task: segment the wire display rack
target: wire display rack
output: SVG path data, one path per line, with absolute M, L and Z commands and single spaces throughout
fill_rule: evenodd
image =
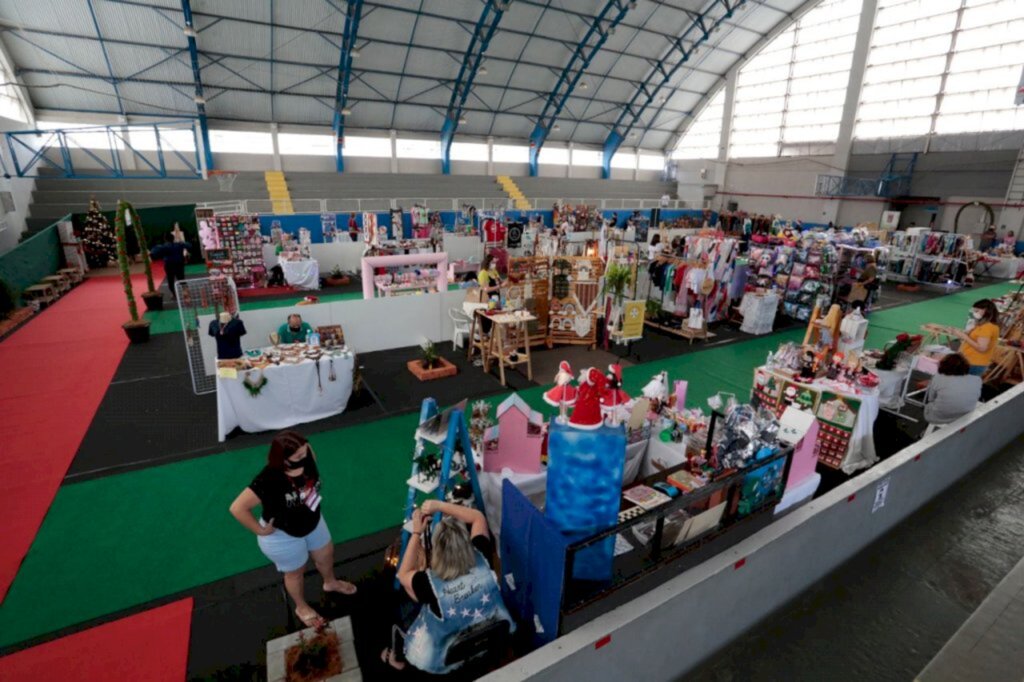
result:
M 237 291 L 234 283 L 231 279 L 223 277 L 209 278 L 178 280 L 175 287 L 181 322 L 194 393 L 198 395 L 213 393 L 216 389 L 216 365 L 208 366 L 204 357 L 201 342 L 200 316 L 212 315 L 215 320 L 221 312 L 236 313 L 239 309 Z

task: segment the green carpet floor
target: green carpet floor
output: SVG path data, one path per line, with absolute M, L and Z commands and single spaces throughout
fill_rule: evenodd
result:
M 228 513 L 228 505 L 264 463 L 265 447 L 255 447 L 62 486 L 0 610 L 0 647 L 267 564 L 251 534 L 240 527 Z M 401 522 L 416 419 L 415 413 L 354 426 L 313 436 L 324 480 L 324 513 L 336 541 L 350 540 L 396 525 Z M 688 404 L 704 406 L 707 398 L 719 391 L 733 392 L 742 400 L 749 395 L 753 371 L 783 340 L 801 340 L 802 328 L 628 368 L 625 372 L 625 389 L 633 395 L 658 371 L 668 370 L 671 377 L 689 380 Z M 973 300 L 1009 291 L 1012 285 L 1003 284 L 873 313 L 868 345 L 878 347 L 900 331 L 916 331 L 924 321 L 961 326 Z M 532 407 L 551 413 L 542 400 L 542 386 L 519 393 Z

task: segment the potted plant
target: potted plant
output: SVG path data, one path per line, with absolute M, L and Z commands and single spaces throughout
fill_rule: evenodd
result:
M 338 634 L 325 623 L 316 629 L 311 637 L 301 632 L 298 643 L 289 648 L 285 653 L 286 671 L 286 680 L 290 682 L 310 682 L 327 679 L 341 674 L 343 666 Z
M 614 298 L 614 302 L 616 306 L 621 306 L 623 302 L 624 294 L 626 288 L 631 278 L 631 270 L 626 264 L 612 263 L 607 267 L 604 277 L 604 293 L 611 293 Z
M 444 358 L 440 356 L 433 342 L 428 340 L 421 348 L 422 354 L 420 359 L 412 360 L 407 363 L 408 369 L 421 381 L 428 381 L 455 375 L 458 371 L 456 366 Z
M 150 322 L 144 319 L 140 319 L 133 291 L 126 242 L 126 216 L 135 223 L 129 213 L 130 207 L 126 202 L 119 202 L 115 218 L 115 224 L 117 248 L 117 258 L 131 319 L 122 325 L 131 343 L 142 343 L 149 340 L 150 332 Z M 143 251 L 146 255 L 146 265 L 149 285 L 152 289 L 152 275 L 149 269 L 148 253 L 143 246 Z M 142 246 L 145 242 L 143 236 L 140 240 Z
M 333 287 L 346 285 L 350 284 L 351 279 L 342 272 L 341 267 L 336 264 L 325 279 L 326 284 Z
M 147 291 L 141 295 L 147 311 L 163 309 L 163 295 L 155 289 L 150 255 L 147 241 L 140 218 L 137 212 L 129 202 L 122 200 L 118 202 L 115 223 L 122 221 L 131 226 L 136 236 L 140 251 L 139 255 L 142 262 L 147 280 Z

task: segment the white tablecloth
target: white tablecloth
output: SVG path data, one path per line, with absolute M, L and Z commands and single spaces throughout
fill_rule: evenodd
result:
M 1024 258 L 1010 257 L 1001 257 L 998 262 L 994 263 L 990 262 L 978 262 L 975 267 L 975 274 L 1002 279 L 1013 279 L 1024 270 Z
M 900 409 L 903 404 L 902 392 L 904 383 L 909 372 L 909 367 L 897 367 L 893 370 L 882 370 L 877 368 L 871 369 L 879 378 L 878 395 L 880 406 L 887 409 L 896 410 Z
M 640 476 L 645 477 L 653 475 L 684 463 L 686 459 L 685 454 L 686 441 L 678 443 L 662 441 L 659 435 L 661 429 L 654 429 L 655 432 L 649 440 L 646 454 L 641 467 Z
M 282 268 L 286 282 L 290 285 L 299 289 L 316 290 L 320 288 L 319 275 L 319 263 L 313 259 L 291 260 L 283 260 L 279 259 L 278 263 Z
M 276 430 L 329 417 L 344 411 L 352 391 L 354 356 L 333 358 L 336 381 L 330 381 L 330 360 L 326 357 L 320 359 L 320 380 L 318 385 L 316 363 L 310 360 L 294 365 L 269 366 L 263 371 L 267 381 L 258 395 L 253 398 L 243 383 L 245 372 L 239 370 L 237 379 L 217 378 L 218 435 L 221 442 L 236 426 L 247 432 Z

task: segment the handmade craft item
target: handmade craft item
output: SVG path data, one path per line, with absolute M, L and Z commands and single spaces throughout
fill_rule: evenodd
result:
M 592 430 L 600 428 L 603 423 L 600 405 L 600 398 L 606 386 L 606 377 L 595 368 L 591 367 L 582 371 L 579 380 L 579 388 L 578 397 L 568 424 L 575 428 L 585 430 Z
M 573 406 L 576 402 L 578 394 L 576 387 L 572 386 L 573 375 L 571 367 L 567 361 L 561 361 L 554 380 L 555 386 L 544 393 L 544 399 L 548 404 L 559 408 L 558 420 L 562 423 L 567 423 L 566 408 Z

